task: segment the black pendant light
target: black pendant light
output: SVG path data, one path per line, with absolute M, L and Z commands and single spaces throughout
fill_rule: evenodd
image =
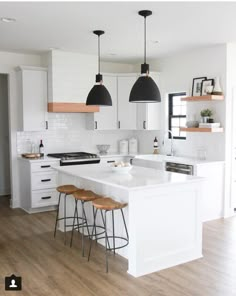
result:
M 161 99 L 160 92 L 156 84 L 153 79 L 149 76 L 149 64 L 146 63 L 146 17 L 152 15 L 152 11 L 146 10 L 141 10 L 143 11 L 139 11 L 139 15 L 143 16 L 144 18 L 144 64 L 141 65 L 141 75 L 137 80 L 133 86 L 130 93 L 129 102 L 136 103 L 154 103 L 161 102 Z
M 108 91 L 104 85 L 103 84 L 103 79 L 101 74 L 100 73 L 100 36 L 106 32 L 100 30 L 96 30 L 92 32 L 98 36 L 98 73 L 96 76 L 96 83 L 90 91 L 87 98 L 86 103 L 86 105 L 106 106 L 112 106 L 112 102 L 111 97 Z

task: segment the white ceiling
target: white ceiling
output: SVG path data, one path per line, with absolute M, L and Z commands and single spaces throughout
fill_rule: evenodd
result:
M 0 17 L 9 17 L 18 19 L 15 23 L 8 23 L 0 22 L 0 51 L 35 53 L 48 51 L 50 47 L 57 47 L 63 50 L 93 54 L 97 54 L 97 41 L 96 36 L 92 34 L 92 30 L 99 29 L 105 30 L 106 34 L 101 37 L 102 55 L 103 60 L 126 62 L 141 62 L 143 54 L 143 18 L 136 13 L 141 9 L 150 9 L 154 14 L 147 19 L 148 58 L 153 58 L 169 56 L 176 52 L 189 50 L 193 48 L 207 46 L 236 41 L 236 2 L 37 2 L 0 2 Z M 158 39 L 159 43 L 155 43 Z

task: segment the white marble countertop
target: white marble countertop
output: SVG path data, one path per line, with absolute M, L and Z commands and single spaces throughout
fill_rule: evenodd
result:
M 122 154 L 118 152 L 109 152 L 106 154 L 98 154 L 100 153 L 96 154 L 101 158 L 117 157 L 135 157 L 135 156 L 139 154 L 137 153 L 134 154 L 130 153 L 132 154 L 126 153 L 127 154 Z
M 224 163 L 224 161 L 220 160 L 200 160 L 196 158 L 191 157 L 177 156 L 169 156 L 161 154 L 142 154 L 134 156 L 136 159 L 140 159 L 148 161 L 163 162 L 171 162 L 187 164 L 192 165 L 204 164 L 215 163 Z
M 153 169 L 134 166 L 128 174 L 121 174 L 114 172 L 112 172 L 110 166 L 104 166 L 100 164 L 89 164 L 91 165 L 75 166 L 62 166 L 54 167 L 57 171 L 73 176 L 82 178 L 104 184 L 110 185 L 128 190 L 143 189 L 162 186 L 169 186 L 173 184 L 181 183 L 198 182 L 202 180 L 203 178 L 168 172 Z

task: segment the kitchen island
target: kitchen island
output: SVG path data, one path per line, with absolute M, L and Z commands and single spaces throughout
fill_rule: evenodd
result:
M 128 273 L 136 277 L 177 265 L 202 257 L 202 222 L 200 216 L 200 209 L 201 189 L 204 179 L 197 177 L 184 175 L 147 168 L 138 167 L 134 166 L 129 174 L 120 174 L 112 172 L 110 167 L 97 164 L 90 164 L 92 165 L 56 167 L 55 168 L 59 173 L 59 184 L 73 184 L 78 187 L 91 190 L 104 196 L 108 196 L 118 201 L 127 202 L 129 206 L 124 210 L 129 233 L 129 246 L 125 248 L 120 249 L 118 253 L 128 259 Z M 116 221 L 115 228 L 119 236 L 124 236 L 124 228 L 118 212 L 115 217 Z M 69 205 L 67 216 L 72 216 L 74 212 L 74 204 L 73 197 L 69 197 L 68 201 Z M 90 204 L 87 204 L 86 212 L 88 216 L 89 224 L 93 224 L 92 217 L 92 208 Z M 60 208 L 60 213 L 63 213 L 63 208 Z M 110 230 L 108 219 L 108 231 Z

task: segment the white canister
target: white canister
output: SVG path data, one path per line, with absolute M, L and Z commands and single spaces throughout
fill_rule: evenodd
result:
M 129 154 L 137 154 L 138 152 L 138 142 L 136 138 L 130 138 L 129 141 Z
M 121 140 L 119 143 L 119 150 L 120 154 L 128 154 L 128 140 Z

